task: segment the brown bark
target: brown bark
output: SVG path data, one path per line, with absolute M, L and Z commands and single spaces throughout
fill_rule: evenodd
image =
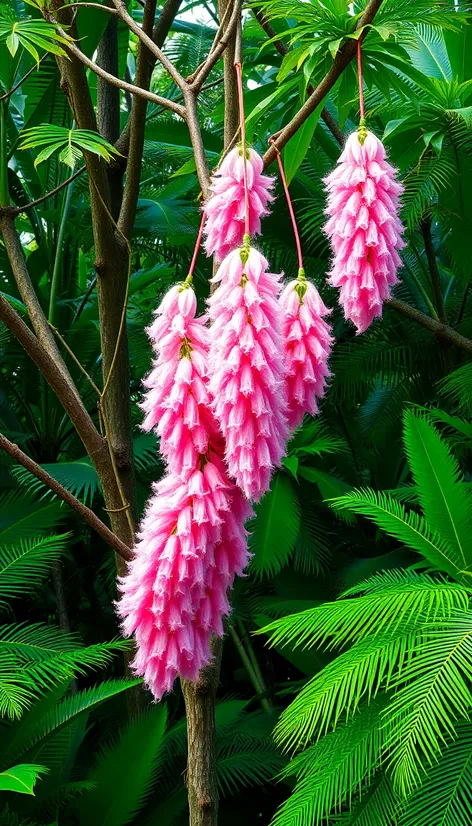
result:
M 212 641 L 213 662 L 201 671 L 197 683 L 182 681 L 182 689 L 185 701 L 187 721 L 188 753 L 186 782 L 188 790 L 189 814 L 189 826 L 218 826 L 218 794 L 216 774 L 216 743 L 215 702 L 219 679 L 223 642 L 221 638 L 214 637 Z

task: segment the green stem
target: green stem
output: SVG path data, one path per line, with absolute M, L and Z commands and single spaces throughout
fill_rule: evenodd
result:
M 73 180 L 67 188 L 64 197 L 62 215 L 56 245 L 56 251 L 51 284 L 48 319 L 51 324 L 55 325 L 56 309 L 56 300 L 61 271 L 63 248 L 66 227 L 72 199 L 74 184 Z
M 231 623 L 229 626 L 229 633 L 240 655 L 242 661 L 255 690 L 259 696 L 264 693 L 264 686 L 260 684 L 259 680 L 244 646 L 239 637 L 234 627 Z M 271 708 L 269 701 L 264 697 L 260 697 L 261 706 L 265 711 L 270 712 Z
M 414 282 L 417 288 L 421 294 L 430 312 L 432 318 L 438 320 L 438 315 L 435 308 L 424 287 L 421 282 L 407 262 L 403 258 L 403 265 L 407 271 Z
M 0 207 L 5 207 L 9 205 L 8 169 L 7 127 L 8 105 L 8 101 L 4 100 L 0 102 Z
M 248 655 L 258 679 L 260 685 L 262 689 L 263 693 L 267 694 L 267 687 L 264 679 L 250 638 L 246 628 L 242 620 L 237 618 L 237 623 L 241 639 L 246 648 Z M 272 703 L 268 697 L 269 707 L 272 707 Z

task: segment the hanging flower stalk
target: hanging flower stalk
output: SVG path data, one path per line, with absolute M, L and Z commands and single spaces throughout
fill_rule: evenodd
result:
M 300 238 L 280 153 L 276 147 L 276 154 L 281 178 L 293 227 L 298 257 L 298 277 L 286 286 L 279 299 L 282 310 L 282 328 L 285 359 L 289 426 L 292 431 L 302 423 L 305 412 L 315 416 L 318 411 L 317 400 L 323 396 L 325 392 L 327 379 L 330 374 L 328 362 L 333 340 L 330 325 L 323 319 L 331 312 L 324 304 L 314 284 L 306 279 Z
M 172 688 L 176 676 L 196 681 L 199 671 L 211 661 L 210 641 L 212 633 L 223 634 L 223 619 L 230 611 L 226 590 L 232 586 L 235 574 L 242 574 L 248 562 L 247 539 L 244 524 L 252 510 L 234 483 L 229 480 L 223 459 L 224 444 L 210 407 L 208 388 L 208 365 L 209 332 L 205 318 L 196 318 L 197 303 L 192 284 L 193 274 L 203 226 L 203 219 L 187 279 L 167 293 L 156 312 L 154 321 L 148 330 L 156 355 L 153 369 L 144 383 L 147 391 L 141 406 L 145 412 L 144 430 L 155 429 L 160 438 L 160 448 L 167 465 L 167 475 L 155 485 L 139 530 L 133 558 L 124 577 L 119 582 L 120 598 L 117 605 L 124 633 L 135 636 L 137 651 L 132 666 L 158 700 Z
M 211 341 L 209 355 L 210 387 L 215 415 L 226 442 L 226 459 L 230 475 L 248 498 L 258 500 L 269 487 L 272 468 L 279 465 L 285 452 L 288 429 L 286 418 L 286 400 L 280 308 L 277 301 L 280 290 L 279 277 L 269 272 L 267 260 L 250 243 L 251 207 L 244 117 L 241 63 L 235 62 L 237 78 L 243 160 L 244 206 L 244 243 L 224 258 L 213 281 L 219 285 L 209 300 L 211 327 Z
M 403 186 L 395 179 L 396 171 L 386 160 L 386 152 L 380 140 L 366 128 L 362 77 L 361 40 L 358 40 L 358 55 L 360 110 L 361 117 L 359 129 L 349 137 L 336 168 L 325 180 L 328 195 L 326 212 L 330 217 L 324 229 L 331 241 L 334 256 L 329 282 L 339 289 L 339 299 L 347 319 L 353 320 L 359 334 L 368 327 L 374 318 L 382 316 L 382 303 L 390 297 L 390 288 L 398 282 L 396 272 L 402 261 L 397 252 L 405 246 L 402 238 L 403 228 L 399 218 L 399 197 Z
M 235 248 L 242 246 L 245 234 L 252 237 L 261 232 L 261 218 L 269 213 L 269 205 L 272 201 L 273 178 L 263 175 L 264 164 L 259 154 L 253 148 L 247 149 L 244 121 L 241 64 L 238 59 L 235 63 L 235 70 L 237 78 L 241 129 L 241 140 L 240 145 L 231 150 L 226 156 L 212 178 L 210 186 L 211 195 L 203 207 L 207 219 L 204 230 L 206 236 L 205 248 L 208 255 L 215 255 L 220 262 Z

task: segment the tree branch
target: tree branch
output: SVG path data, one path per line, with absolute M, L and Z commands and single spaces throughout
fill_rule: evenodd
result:
M 172 63 L 157 45 L 154 41 L 134 20 L 128 12 L 126 7 L 122 0 L 111 0 L 118 12 L 119 17 L 125 22 L 129 29 L 134 32 L 165 69 L 181 91 L 183 92 L 187 89 L 188 85 Z
M 142 165 L 146 119 L 147 103 L 144 99 L 136 97 L 133 102 L 130 118 L 130 138 L 128 158 L 126 168 L 126 180 L 118 224 L 120 230 L 126 238 L 130 237 L 136 214 Z M 152 56 L 147 47 L 140 41 L 138 47 L 135 82 L 141 88 L 148 88 L 151 75 L 150 69 Z M 144 11 L 143 24 L 143 32 L 152 33 L 156 7 L 156 0 L 147 0 Z
M 67 379 L 62 371 L 58 370 L 57 364 L 54 358 L 42 345 L 38 339 L 4 297 L 0 295 L 0 318 L 19 342 L 39 369 L 68 414 L 87 452 L 95 464 L 96 460 L 102 460 L 107 443 L 99 433 L 85 407 L 71 378 Z
M 281 131 L 274 142 L 263 157 L 265 167 L 269 166 L 275 158 L 277 149 L 280 151 L 296 133 L 306 120 L 324 99 L 355 55 L 357 50 L 357 41 L 350 37 L 338 52 L 330 69 L 298 112 L 292 119 Z M 358 29 L 372 22 L 383 0 L 370 0 L 356 27 Z
M 77 57 L 84 65 L 98 76 L 112 85 L 124 90 L 134 95 L 142 97 L 146 100 L 169 109 L 185 120 L 185 109 L 179 104 L 169 99 L 161 97 L 145 89 L 139 87 L 120 79 L 101 68 L 84 54 L 70 39 L 54 17 L 50 12 L 44 11 L 46 18 L 55 25 L 56 30 L 60 35 L 68 40 L 68 44 L 65 48 Z M 136 27 L 141 31 L 140 26 Z
M 438 320 L 433 319 L 402 301 L 395 299 L 391 299 L 386 302 L 386 305 L 419 324 L 427 329 L 441 339 L 446 340 L 469 353 L 472 353 L 472 340 L 465 337 L 460 334 L 450 326 Z
M 198 112 L 195 93 L 188 88 L 184 94 L 187 124 L 194 154 L 197 174 L 204 199 L 208 194 L 210 182 L 210 173 L 208 163 L 205 152 L 198 117 Z
M 44 312 L 40 304 L 29 274 L 21 245 L 14 222 L 14 213 L 8 209 L 4 209 L 0 214 L 0 231 L 3 237 L 5 247 L 12 271 L 22 299 L 27 309 L 34 330 L 40 343 L 48 353 L 55 364 L 55 369 L 62 374 L 70 386 L 72 382 L 55 341 Z
M 267 35 L 274 43 L 276 49 L 283 58 L 290 50 L 283 41 L 279 39 L 273 40 L 277 34 L 275 30 L 270 23 L 260 8 L 252 7 L 253 13 L 260 25 Z M 324 108 L 321 114 L 322 118 L 340 147 L 344 147 L 345 137 L 343 133 L 340 129 L 334 117 Z M 314 91 L 313 85 L 309 84 L 307 88 L 308 95 L 312 95 Z
M 17 445 L 9 441 L 4 435 L 0 433 L 0 448 L 26 469 L 65 502 L 86 522 L 100 535 L 109 546 L 125 560 L 132 559 L 132 550 L 116 536 L 100 519 L 97 515 L 74 496 L 38 464 L 24 453 Z
M 158 47 L 162 47 L 170 30 L 173 21 L 180 7 L 182 0 L 166 0 L 158 19 L 153 29 L 152 38 Z M 130 117 L 115 145 L 117 150 L 124 156 L 128 156 L 129 150 L 132 118 Z M 156 61 L 156 56 L 148 52 L 148 67 L 150 77 Z M 147 78 L 144 87 L 148 89 L 149 80 Z M 135 102 L 140 98 L 134 97 Z
M 240 17 L 240 5 L 239 0 L 233 3 L 233 7 L 229 21 L 225 31 L 221 36 L 217 33 L 214 43 L 206 59 L 202 65 L 197 71 L 189 87 L 195 92 L 199 92 L 212 69 L 222 55 L 232 38 L 236 30 Z
M 12 215 L 17 216 L 27 211 L 36 207 L 46 200 L 54 196 L 67 186 L 85 171 L 86 167 L 83 166 L 67 179 L 52 190 L 34 201 L 28 203 L 23 206 L 11 207 L 7 211 Z

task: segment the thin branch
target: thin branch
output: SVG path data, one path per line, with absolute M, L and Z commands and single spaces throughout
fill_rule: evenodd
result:
M 419 324 L 427 329 L 439 338 L 450 342 L 468 353 L 472 353 L 472 340 L 465 337 L 460 334 L 450 326 L 440 321 L 431 318 L 420 311 L 401 301 L 396 299 L 391 299 L 386 302 L 386 305 Z
M 260 8 L 252 7 L 253 13 L 260 25 L 267 35 L 273 42 L 276 49 L 283 58 L 290 50 L 282 40 L 278 39 L 273 40 L 278 36 L 276 32 Z M 343 133 L 340 129 L 334 117 L 324 108 L 321 114 L 322 118 L 340 147 L 344 147 L 345 137 Z M 310 83 L 307 88 L 308 95 L 313 94 L 314 88 Z
M 54 17 L 48 12 L 43 12 L 50 22 L 54 24 L 56 30 L 60 35 L 68 40 L 68 44 L 66 48 L 73 54 L 88 68 L 98 76 L 112 85 L 124 90 L 134 95 L 142 97 L 147 100 L 171 110 L 185 120 L 185 108 L 169 99 L 161 97 L 147 90 L 126 82 L 107 72 L 87 57 L 70 39 Z M 139 31 L 141 31 L 140 27 L 138 26 Z
M 237 28 L 240 17 L 240 5 L 239 0 L 235 0 L 230 19 L 224 33 L 217 41 L 216 38 L 207 58 L 202 65 L 197 71 L 191 85 L 191 89 L 195 92 L 200 91 L 206 79 L 214 66 L 221 57 Z
M 13 274 L 23 302 L 27 309 L 31 322 L 39 341 L 54 362 L 56 370 L 62 374 L 69 385 L 72 385 L 72 380 L 63 361 L 38 298 L 30 277 L 17 231 L 14 222 L 14 215 L 5 209 L 0 215 L 0 230 Z
M 141 41 L 146 45 L 149 50 L 161 64 L 183 93 L 187 88 L 187 83 L 177 70 L 173 64 L 156 44 L 152 38 L 137 24 L 129 13 L 124 3 L 120 0 L 111 0 L 118 12 L 119 16 L 132 32 L 134 32 Z
M 75 173 L 52 190 L 39 198 L 23 206 L 9 208 L 9 213 L 12 215 L 18 215 L 36 207 L 46 200 L 52 197 L 66 187 L 80 175 L 85 171 L 86 167 L 85 166 L 78 169 Z
M 78 9 L 85 7 L 92 8 L 96 8 L 104 11 L 110 14 L 114 15 L 118 15 L 117 10 L 112 8 L 108 6 L 97 3 L 89 2 L 83 2 L 69 3 L 68 1 L 67 6 L 68 8 L 72 8 L 76 7 Z
M 182 0 L 166 0 L 166 1 L 160 12 L 159 16 L 152 33 L 152 38 L 156 45 L 161 48 L 165 41 L 175 18 L 179 10 Z M 128 156 L 130 144 L 132 116 L 130 116 L 115 145 L 116 149 L 124 156 Z M 148 52 L 148 65 L 149 77 L 144 84 L 137 85 L 144 85 L 145 88 L 149 88 L 149 80 L 156 62 L 156 56 Z M 135 100 L 140 99 L 136 97 Z
M 26 469 L 65 502 L 104 539 L 107 544 L 126 561 L 132 558 L 132 550 L 114 534 L 100 519 L 95 513 L 81 502 L 38 464 L 24 453 L 17 445 L 9 441 L 4 435 L 0 433 L 0 448 Z
M 46 52 L 39 60 L 38 64 L 33 65 L 29 71 L 7 92 L 0 97 L 0 102 L 11 97 L 14 93 L 31 74 L 36 71 L 45 58 L 49 56 L 49 53 Z
M 275 143 L 268 149 L 263 158 L 265 167 L 269 166 L 276 157 L 275 144 L 280 151 L 295 134 L 330 91 L 344 70 L 355 56 L 357 52 L 357 43 L 355 39 L 349 38 L 338 52 L 330 69 L 301 108 L 288 124 L 283 128 L 277 137 Z M 358 29 L 371 23 L 383 0 L 370 0 L 356 27 Z
M 441 288 L 439 271 L 431 233 L 431 217 L 428 215 L 423 218 L 420 223 L 420 227 L 423 237 L 426 256 L 428 263 L 435 299 L 436 308 L 438 315 L 439 321 L 445 323 L 445 313 L 444 302 Z
M 63 372 L 58 369 L 55 359 L 42 345 L 38 339 L 5 298 L 0 295 L 0 318 L 6 325 L 37 366 L 59 400 L 69 417 L 94 464 L 96 460 L 103 459 L 104 450 L 108 454 L 108 449 L 105 441 L 99 433 L 83 403 L 73 382 L 67 379 Z

